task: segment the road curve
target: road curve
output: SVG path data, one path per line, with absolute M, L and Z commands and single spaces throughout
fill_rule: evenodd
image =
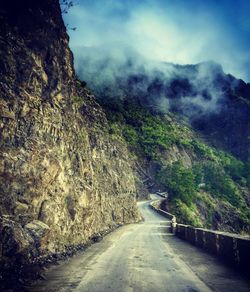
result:
M 35 286 L 30 287 L 30 291 L 79 291 L 104 292 L 112 291 L 116 292 L 125 291 L 143 291 L 147 292 L 176 291 L 250 291 L 250 283 L 235 272 L 224 266 L 214 257 L 178 239 L 168 232 L 169 221 L 153 211 L 150 207 L 148 201 L 137 203 L 145 220 L 141 223 L 124 226 L 106 237 L 100 242 L 93 245 L 84 252 L 75 256 L 67 261 L 57 266 L 51 267 L 45 274 L 47 280 L 39 281 Z

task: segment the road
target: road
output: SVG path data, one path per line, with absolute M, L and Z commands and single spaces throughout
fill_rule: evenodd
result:
M 215 257 L 204 252 L 177 238 L 168 232 L 169 221 L 153 211 L 150 207 L 148 201 L 137 203 L 145 220 L 141 223 L 123 226 L 107 236 L 100 242 L 93 245 L 84 252 L 75 256 L 67 261 L 52 267 L 45 274 L 46 280 L 41 281 L 29 289 L 32 291 L 78 291 L 105 292 L 111 291 L 118 292 L 122 291 L 127 292 L 133 291 L 135 292 L 188 291 L 250 291 L 250 285 L 248 281 L 234 271 L 221 264 Z

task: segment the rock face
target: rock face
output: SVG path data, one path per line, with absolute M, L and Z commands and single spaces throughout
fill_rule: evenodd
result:
M 36 257 L 64 251 L 69 246 L 85 243 L 94 235 L 118 225 L 139 220 L 139 215 L 135 202 L 135 183 L 128 159 L 126 146 L 121 142 L 110 137 L 105 115 L 92 94 L 76 79 L 73 67 L 73 58 L 68 46 L 68 39 L 57 0 L 31 1 L 26 0 L 17 5 L 17 1 L 4 1 L 0 5 L 0 145 L 0 246 L 1 264 L 9 261 L 30 262 Z

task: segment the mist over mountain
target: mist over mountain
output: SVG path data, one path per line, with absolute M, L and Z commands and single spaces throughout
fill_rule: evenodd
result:
M 225 72 L 230 73 L 248 82 L 250 81 L 250 66 L 249 41 L 250 25 L 249 20 L 250 2 L 245 0 L 234 1 L 230 0 L 216 0 L 208 1 L 192 0 L 188 1 L 180 0 L 176 1 L 158 0 L 125 1 L 119 0 L 115 1 L 111 0 L 77 0 L 69 13 L 64 15 L 65 23 L 72 27 L 77 27 L 76 31 L 69 29 L 70 41 L 70 46 L 76 58 L 81 54 L 79 47 L 87 47 L 94 52 L 96 47 L 100 47 L 98 56 L 102 57 L 108 53 L 117 56 L 131 48 L 148 60 L 153 59 L 162 62 L 172 62 L 178 64 L 196 64 L 208 60 L 213 60 L 222 65 Z
M 222 108 L 225 102 L 225 96 L 239 90 L 239 88 L 245 85 L 246 91 L 250 91 L 250 85 L 244 82 L 224 73 L 222 67 L 218 64 L 212 61 L 205 62 L 194 65 L 180 65 L 164 62 L 149 61 L 134 52 L 128 52 L 124 55 L 118 54 L 111 57 L 98 50 L 94 51 L 92 47 L 91 51 L 87 49 L 77 61 L 77 71 L 80 77 L 85 80 L 100 98 L 113 99 L 122 99 L 127 97 L 134 98 L 156 111 L 163 112 L 170 110 L 175 110 L 182 113 L 192 120 L 203 115 L 219 112 Z M 245 98 L 249 95 L 243 93 Z
M 222 66 L 212 61 L 208 61 L 193 65 L 180 65 L 164 62 L 152 61 L 144 58 L 131 50 L 127 50 L 125 54 L 120 51 L 110 54 L 106 50 L 78 48 L 81 53 L 76 54 L 76 68 L 80 78 L 86 81 L 89 86 L 103 103 L 110 103 L 118 106 L 120 101 L 127 99 L 131 99 L 135 101 L 156 113 L 165 113 L 169 111 L 180 114 L 190 122 L 194 128 L 201 131 L 216 146 L 223 148 L 240 157 L 248 158 L 249 143 L 247 138 L 249 134 L 250 100 L 250 85 L 239 79 L 224 73 Z

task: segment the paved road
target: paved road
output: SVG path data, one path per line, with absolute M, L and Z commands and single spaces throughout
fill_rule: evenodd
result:
M 214 257 L 180 240 L 169 233 L 167 226 L 170 223 L 160 215 L 154 212 L 149 206 L 149 202 L 140 202 L 138 204 L 145 221 L 138 224 L 128 225 L 120 228 L 111 234 L 107 236 L 99 243 L 94 244 L 83 253 L 72 258 L 68 261 L 49 269 L 46 274 L 46 280 L 39 282 L 36 286 L 31 288 L 30 291 L 74 291 L 109 292 L 132 291 L 136 292 L 187 291 L 250 291 L 250 285 L 247 281 L 235 272 L 224 266 Z

